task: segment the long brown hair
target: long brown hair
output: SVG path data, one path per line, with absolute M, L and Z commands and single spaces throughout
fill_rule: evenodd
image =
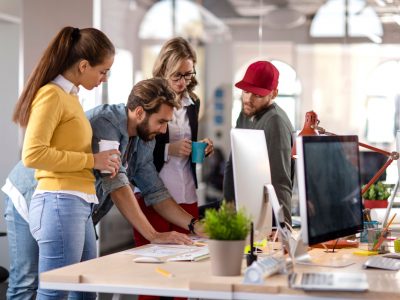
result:
M 95 66 L 102 63 L 106 58 L 115 54 L 115 49 L 112 43 L 104 33 L 97 29 L 91 28 L 80 29 L 71 27 L 63 27 L 52 40 L 43 54 L 38 64 L 31 74 L 19 98 L 14 110 L 13 117 L 13 121 L 25 128 L 29 120 L 31 105 L 38 90 L 52 80 L 58 75 L 69 69 L 77 62 L 83 59 L 88 61 L 91 66 Z
M 168 78 L 177 71 L 182 61 L 188 59 L 192 60 L 195 67 L 197 61 L 197 57 L 195 52 L 193 48 L 188 41 L 181 37 L 177 37 L 169 40 L 163 45 L 153 67 L 153 73 L 152 71 L 154 77 Z M 187 87 L 187 91 L 191 97 L 196 99 L 198 98 L 193 91 L 195 87 L 198 83 L 195 77 L 193 77 Z

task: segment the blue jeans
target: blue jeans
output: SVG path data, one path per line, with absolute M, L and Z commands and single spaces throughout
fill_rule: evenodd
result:
M 29 225 L 20 215 L 16 210 L 11 200 L 6 196 L 5 205 L 5 216 L 7 227 L 7 232 L 9 244 L 10 266 L 10 273 L 7 294 L 7 299 L 18 300 L 22 300 L 35 299 L 36 292 L 38 285 L 38 255 L 39 250 L 36 242 L 33 238 L 29 230 Z
M 31 201 L 29 211 L 29 218 L 30 230 L 39 245 L 39 273 L 47 271 L 91 259 L 96 257 L 96 247 L 94 227 L 91 216 L 93 205 L 74 195 L 58 193 L 46 193 L 33 196 Z M 40 286 L 37 292 L 37 300 L 52 299 L 66 299 L 69 292 L 63 291 L 41 289 Z M 97 294 L 93 293 L 70 292 L 68 299 L 95 299 Z

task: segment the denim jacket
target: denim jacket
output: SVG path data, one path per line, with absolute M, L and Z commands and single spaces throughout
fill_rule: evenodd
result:
M 119 148 L 122 163 L 118 174 L 113 178 L 101 175 L 100 171 L 95 170 L 96 182 L 96 193 L 99 200 L 99 204 L 95 208 L 92 216 L 94 224 L 97 224 L 100 220 L 111 208 L 113 204 L 110 195 L 111 192 L 123 186 L 128 185 L 130 181 L 141 189 L 147 192 L 147 205 L 157 203 L 171 197 L 158 175 L 153 163 L 153 153 L 155 142 L 145 142 L 137 137 L 132 137 L 130 140 L 127 129 L 127 109 L 124 104 L 112 105 L 105 104 L 94 108 L 86 113 L 93 129 L 92 148 L 94 154 L 100 150 L 98 144 L 101 139 L 118 141 L 120 143 Z M 129 181 L 127 174 L 127 166 L 129 162 L 129 167 Z
M 158 203 L 171 197 L 171 196 L 161 179 L 153 161 L 153 152 L 155 147 L 156 141 L 154 140 L 146 142 L 138 138 L 137 146 L 134 150 L 128 162 L 128 177 L 131 183 L 139 188 L 146 204 L 148 206 Z
M 19 161 L 12 170 L 9 174 L 5 184 L 2 188 L 3 191 L 8 197 L 12 202 L 15 208 L 24 220 L 28 221 L 28 210 L 31 200 L 33 194 L 37 186 L 37 182 L 34 176 L 35 170 L 30 168 L 25 167 L 21 161 Z

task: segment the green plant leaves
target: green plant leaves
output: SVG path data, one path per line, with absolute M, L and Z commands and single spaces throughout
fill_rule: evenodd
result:
M 210 239 L 221 240 L 244 240 L 247 236 L 249 232 L 250 228 L 250 223 L 251 221 L 244 209 L 240 209 L 236 212 L 235 206 L 232 204 L 225 201 L 224 200 L 219 210 L 214 209 L 210 209 L 206 211 L 204 220 L 203 220 L 205 232 L 208 234 Z
M 380 181 L 375 184 L 372 184 L 370 187 L 362 196 L 364 199 L 377 200 L 387 200 L 390 196 L 390 192 L 388 186 L 387 186 Z M 364 184 L 363 188 L 365 186 Z

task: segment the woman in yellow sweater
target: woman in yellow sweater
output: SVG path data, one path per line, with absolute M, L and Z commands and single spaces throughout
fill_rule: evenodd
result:
M 92 129 L 79 102 L 77 94 L 80 84 L 89 91 L 107 80 L 107 74 L 113 63 L 115 51 L 114 46 L 104 33 L 94 28 L 80 29 L 66 26 L 53 38 L 30 77 L 21 95 L 14 111 L 13 120 L 26 130 L 22 154 L 23 163 L 28 167 L 36 169 L 35 176 L 38 182 L 29 210 L 29 218 L 30 230 L 39 245 L 39 273 L 96 257 L 95 235 L 91 215 L 93 205 L 98 203 L 95 191 L 93 169 L 108 170 L 113 177 L 119 168 L 120 161 L 118 150 L 111 150 L 93 154 L 91 149 Z M 66 299 L 68 293 L 61 291 L 38 289 L 37 299 Z M 95 293 L 71 293 L 70 298 L 95 299 Z

